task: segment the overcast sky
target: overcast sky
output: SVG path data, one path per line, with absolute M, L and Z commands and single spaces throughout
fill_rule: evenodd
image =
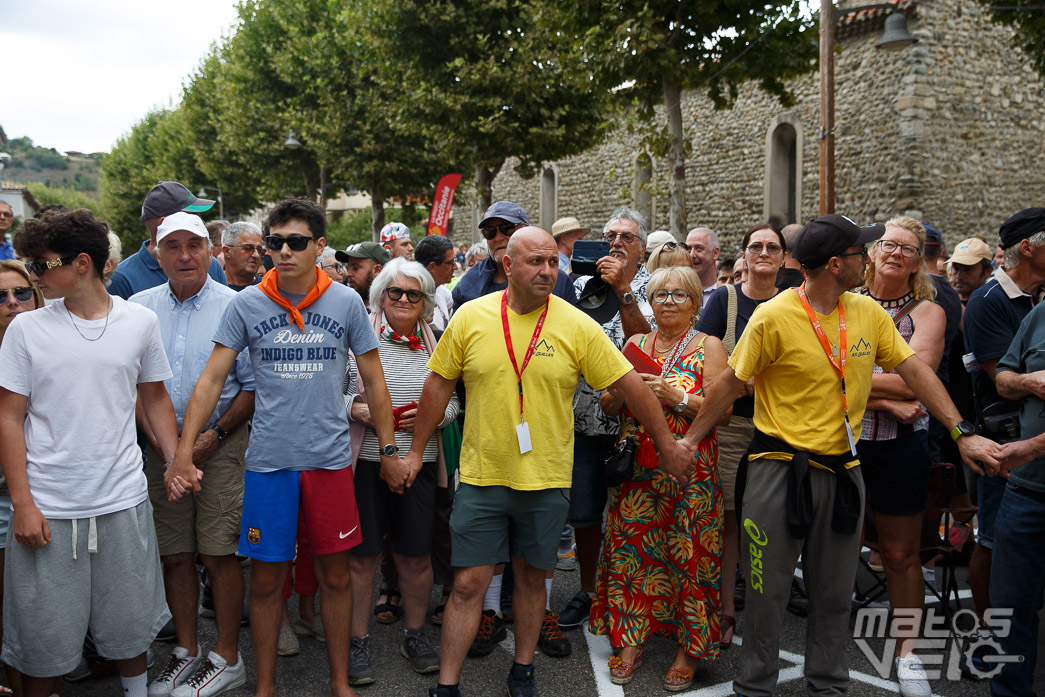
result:
M 0 0 L 0 64 L 3 68 L 0 124 L 9 138 L 28 136 L 38 145 L 85 152 L 106 151 L 151 109 L 178 103 L 182 85 L 214 43 L 238 21 L 234 0 L 179 0 L 175 2 L 141 0 Z

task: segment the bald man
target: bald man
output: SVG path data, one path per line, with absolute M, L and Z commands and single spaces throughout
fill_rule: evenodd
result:
M 513 232 L 503 259 L 508 288 L 477 298 L 459 309 L 428 363 L 431 370 L 419 401 L 428 407 L 418 413 L 411 450 L 404 459 L 413 473 L 420 469 L 424 444 L 434 431 L 458 379 L 463 377 L 468 399 L 460 467 L 460 482 L 451 519 L 452 560 L 456 575 L 444 618 L 439 685 L 428 692 L 433 697 L 458 697 L 460 669 L 478 628 L 484 592 L 497 565 L 511 555 L 515 577 L 514 608 L 515 636 L 514 663 L 508 675 L 508 695 L 520 696 L 535 694 L 533 659 L 545 610 L 545 574 L 556 566 L 558 539 L 570 507 L 565 491 L 572 483 L 573 423 L 572 398 L 580 376 L 597 389 L 615 386 L 655 440 L 666 472 L 683 482 L 693 471 L 692 453 L 671 436 L 658 401 L 594 321 L 552 293 L 558 275 L 558 249 L 552 236 L 540 228 L 529 226 Z M 508 528 L 513 528 L 512 549 L 508 549 Z
M 706 305 L 707 301 L 718 286 L 717 279 L 717 261 L 720 255 L 720 244 L 716 233 L 708 227 L 697 227 L 689 231 L 686 240 L 686 246 L 690 254 L 693 269 L 699 275 L 703 296 L 703 304 Z

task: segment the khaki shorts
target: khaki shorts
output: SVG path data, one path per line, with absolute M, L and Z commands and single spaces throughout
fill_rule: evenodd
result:
M 724 510 L 735 510 L 735 489 L 737 473 L 740 459 L 747 452 L 754 435 L 754 427 L 752 419 L 744 417 L 732 416 L 730 422 L 727 426 L 717 428 L 718 442 L 718 466 L 721 485 L 723 492 Z
M 199 553 L 214 556 L 225 556 L 236 552 L 239 539 L 244 487 L 245 455 L 248 438 L 248 428 L 244 424 L 229 436 L 214 452 L 205 465 L 200 494 L 187 497 L 176 503 L 168 501 L 163 479 L 164 459 L 153 447 L 147 447 L 146 473 L 160 555 L 165 556 L 182 553 Z

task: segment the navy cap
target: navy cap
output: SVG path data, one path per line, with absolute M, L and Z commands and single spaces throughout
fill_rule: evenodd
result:
M 179 211 L 195 213 L 201 213 L 209 210 L 214 205 L 215 201 L 197 197 L 186 187 L 178 182 L 164 181 L 159 183 L 148 192 L 143 202 L 141 217 L 142 221 L 165 217 Z
M 942 244 L 942 235 L 940 231 L 926 221 L 922 220 L 921 223 L 926 233 L 926 245 L 938 245 Z
M 1045 231 L 1045 208 L 1038 207 L 1025 209 L 1008 218 L 1001 226 L 999 230 L 1000 245 L 1005 249 L 1014 246 L 1024 239 L 1029 238 L 1039 232 Z
M 530 222 L 524 209 L 517 204 L 509 201 L 498 201 L 491 205 L 486 211 L 483 218 L 480 222 L 478 227 L 482 229 L 488 220 L 495 218 L 499 218 L 515 224 L 529 225 Z

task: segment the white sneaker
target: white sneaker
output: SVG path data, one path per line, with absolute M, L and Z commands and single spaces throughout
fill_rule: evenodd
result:
M 242 657 L 237 653 L 237 664 L 231 667 L 219 655 L 211 651 L 193 675 L 183 684 L 171 693 L 171 697 L 212 697 L 221 693 L 244 685 L 246 681 L 246 673 Z
M 556 567 L 558 570 L 571 571 L 577 569 L 577 564 L 575 547 L 572 547 L 564 552 L 560 551 L 559 550 Z
M 185 682 L 196 670 L 203 659 L 202 653 L 197 645 L 197 656 L 188 656 L 188 649 L 176 646 L 172 652 L 164 669 L 154 681 L 148 685 L 148 697 L 168 697 L 174 690 Z
M 917 655 L 912 652 L 902 657 L 896 657 L 895 662 L 901 697 L 930 697 L 932 693 L 923 665 Z

